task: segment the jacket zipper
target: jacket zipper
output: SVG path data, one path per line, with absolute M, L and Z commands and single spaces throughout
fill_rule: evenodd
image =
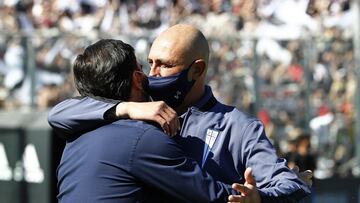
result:
M 184 118 L 181 128 L 180 132 L 180 136 L 184 137 L 183 134 L 184 130 L 186 125 L 184 124 L 186 124 L 190 114 L 191 114 L 191 108 L 188 108 L 188 109 Z

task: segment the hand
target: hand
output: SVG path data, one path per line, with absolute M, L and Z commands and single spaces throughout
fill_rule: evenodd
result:
M 291 170 L 296 173 L 299 178 L 309 187 L 313 186 L 312 185 L 312 181 L 313 173 L 311 170 L 307 170 L 302 172 L 299 172 L 299 168 L 296 164 Z
M 230 195 L 228 199 L 230 201 L 228 202 L 239 203 L 261 203 L 261 199 L 256 187 L 256 182 L 252 174 L 252 170 L 251 168 L 247 168 L 244 174 L 245 179 L 245 183 L 242 185 L 243 184 L 233 183 L 232 188 L 238 191 L 242 195 Z
M 119 103 L 116 107 L 116 116 L 119 118 L 128 118 L 138 120 L 149 121 L 153 121 L 157 123 L 161 126 L 165 133 L 169 134 L 171 136 L 175 136 L 180 128 L 180 123 L 176 112 L 163 101 L 159 101 L 155 102 L 123 102 Z

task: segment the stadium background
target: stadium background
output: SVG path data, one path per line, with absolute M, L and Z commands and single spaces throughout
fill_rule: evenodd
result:
M 358 0 L 171 0 L 11 0 L 0 0 L 0 202 L 55 202 L 56 188 L 55 171 L 64 142 L 53 134 L 46 121 L 47 110 L 62 100 L 75 95 L 71 74 L 71 63 L 76 55 L 86 46 L 102 38 L 113 38 L 120 39 L 134 46 L 139 59 L 148 71 L 147 54 L 154 38 L 162 31 L 173 24 L 183 22 L 195 25 L 208 37 L 211 53 L 208 74 L 208 81 L 220 101 L 233 105 L 261 119 L 266 127 L 266 133 L 277 149 L 280 156 L 286 157 L 290 164 L 297 164 L 302 169 L 313 169 L 315 177 L 312 202 L 360 202 L 360 149 L 359 113 L 360 103 L 358 85 L 360 69 Z

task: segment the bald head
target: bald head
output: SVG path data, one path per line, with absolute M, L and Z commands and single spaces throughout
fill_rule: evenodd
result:
M 171 27 L 159 35 L 154 41 L 153 46 L 165 46 L 173 52 L 178 57 L 182 59 L 182 60 L 191 61 L 198 59 L 203 59 L 207 65 L 209 57 L 209 46 L 207 41 L 203 34 L 195 27 L 191 25 L 183 24 L 178 24 Z

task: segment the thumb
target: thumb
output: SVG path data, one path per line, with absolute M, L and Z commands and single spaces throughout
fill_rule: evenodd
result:
M 296 164 L 291 170 L 297 174 L 299 174 L 299 168 Z
M 245 170 L 244 175 L 246 183 L 251 185 L 256 186 L 256 182 L 252 174 L 252 169 L 249 167 Z

